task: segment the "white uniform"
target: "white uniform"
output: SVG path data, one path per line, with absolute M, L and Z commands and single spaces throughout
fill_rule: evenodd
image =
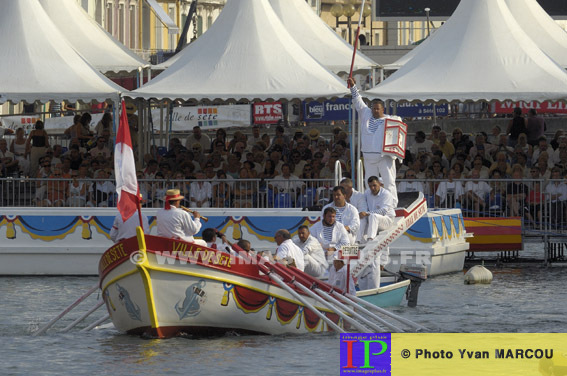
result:
M 353 188 L 349 203 L 356 207 L 359 213 L 368 211 L 368 209 L 365 196 L 363 192 L 359 192 L 354 189 Z M 359 217 L 360 225 L 356 235 L 356 240 L 360 242 L 362 241 L 366 232 L 368 221 L 367 217 L 360 219 Z
M 336 287 L 346 292 L 346 287 L 347 269 L 346 265 L 342 267 L 338 272 L 333 265 L 330 266 L 329 273 L 328 284 Z M 352 295 L 356 295 L 355 283 L 352 277 L 353 276 L 349 276 L 349 288 L 348 293 Z
M 322 220 L 313 225 L 310 229 L 311 236 L 313 236 L 321 245 L 325 249 L 330 247 L 334 247 L 338 250 L 342 248 L 342 246 L 350 244 L 350 240 L 347 231 L 341 223 L 335 222 L 332 229 L 332 234 L 331 239 L 326 239 L 324 235 L 323 226 Z
M 140 225 L 138 213 L 136 212 L 125 222 L 123 222 L 122 217 L 120 213 L 115 217 L 114 222 L 109 234 L 111 239 L 116 243 L 124 239 L 130 238 L 136 235 L 136 228 Z M 143 230 L 145 233 L 149 233 L 149 225 L 147 217 L 144 215 L 142 215 Z
M 282 259 L 289 257 L 293 258 L 295 262 L 296 267 L 302 271 L 304 271 L 305 267 L 304 257 L 303 252 L 291 239 L 287 239 L 279 245 L 276 251 L 276 256 Z
M 381 188 L 377 195 L 372 194 L 370 189 L 366 190 L 365 195 L 369 214 L 368 219 L 368 228 L 366 234 L 367 238 L 371 239 L 375 237 L 378 231 L 382 231 L 390 227 L 393 223 L 393 219 L 395 216 L 394 204 L 392 195 L 388 190 Z
M 170 210 L 160 209 L 157 213 L 157 234 L 160 236 L 176 239 L 180 239 L 186 241 L 206 245 L 206 242 L 202 241 L 203 240 L 196 241 L 193 236 L 200 231 L 202 225 L 199 219 L 193 219 L 190 214 L 181 209 L 171 206 Z
M 372 110 L 365 104 L 355 85 L 351 89 L 353 104 L 358 114 L 361 133 L 361 151 L 363 152 L 364 162 L 365 182 L 367 182 L 369 177 L 374 176 L 381 177 L 384 182 L 385 188 L 391 192 L 394 199 L 394 207 L 396 207 L 398 201 L 395 180 L 396 175 L 395 158 L 389 155 L 382 155 L 385 127 L 385 119 L 390 118 L 400 120 L 402 118 L 386 115 L 379 119 L 375 119 L 372 114 Z
M 318 278 L 325 274 L 329 266 L 326 258 L 325 253 L 317 239 L 310 235 L 304 243 L 297 237 L 293 239 L 294 243 L 303 251 L 305 266 L 304 271 L 308 274 L 317 278 Z
M 350 240 L 350 244 L 354 244 L 360 225 L 359 211 L 357 209 L 354 205 L 345 202 L 345 206 L 340 208 L 335 205 L 333 201 L 331 203 L 324 206 L 322 210 L 321 219 L 323 216 L 324 210 L 328 207 L 334 208 L 337 212 L 336 216 L 337 222 L 342 223 L 345 227 L 348 226 L 351 231 L 347 231 Z M 339 214 L 342 208 L 342 213 L 339 220 Z

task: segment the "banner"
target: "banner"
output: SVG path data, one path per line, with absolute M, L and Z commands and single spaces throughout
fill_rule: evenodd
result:
M 557 333 L 552 334 L 530 333 L 470 333 L 466 334 L 456 333 L 445 334 L 439 333 L 421 333 L 417 334 L 403 333 L 346 333 L 340 335 L 340 375 L 417 375 L 428 376 L 449 375 L 470 376 L 505 375 L 564 375 L 567 371 L 567 334 Z
M 180 107 L 173 108 L 172 117 L 172 129 L 175 131 L 191 131 L 196 125 L 203 129 L 237 127 L 250 126 L 251 116 L 251 105 L 218 105 L 220 106 Z M 160 129 L 160 109 L 155 109 L 151 111 L 155 131 Z M 163 119 L 164 129 L 169 127 L 170 122 L 169 113 L 169 109 L 163 109 Z
M 316 122 L 331 121 L 336 121 L 341 120 L 348 121 L 349 115 L 349 111 L 351 104 L 351 100 L 348 98 L 340 98 L 333 101 L 329 101 L 319 102 L 315 101 L 307 102 L 303 102 L 304 112 L 304 120 L 307 122 L 318 121 Z
M 527 113 L 529 109 L 535 109 L 539 113 L 556 113 L 567 114 L 567 104 L 562 102 L 552 102 L 548 101 L 540 103 L 536 101 L 527 102 L 523 101 L 516 102 L 510 101 L 506 101 L 502 102 L 494 102 L 492 105 L 492 112 L 500 114 L 512 114 L 515 107 L 519 107 L 522 109 L 522 113 Z
M 403 118 L 410 117 L 429 117 L 433 116 L 433 104 L 426 105 L 421 103 L 409 103 L 397 103 L 395 115 L 399 116 Z M 447 103 L 443 104 L 439 104 L 435 106 L 435 112 L 437 116 L 447 116 L 449 113 L 449 107 Z M 388 114 L 394 114 L 394 102 L 390 102 Z
M 276 124 L 279 120 L 283 120 L 283 108 L 281 102 L 259 102 L 253 104 L 253 120 L 254 124 Z
M 26 134 L 33 130 L 36 121 L 41 119 L 40 115 L 34 114 L 28 115 L 18 115 L 2 117 L 0 118 L 4 127 L 15 130 L 21 127 L 26 131 Z M 73 120 L 74 116 L 62 116 L 60 117 L 56 117 L 46 118 L 44 122 L 45 128 L 48 131 L 57 132 L 61 132 L 73 125 Z M 90 129 L 94 131 L 94 126 L 102 119 L 103 113 L 93 113 L 90 125 Z

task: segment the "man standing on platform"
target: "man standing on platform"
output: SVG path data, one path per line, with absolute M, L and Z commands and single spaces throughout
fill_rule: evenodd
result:
M 308 226 L 303 225 L 298 228 L 298 235 L 297 239 L 294 239 L 294 243 L 302 250 L 304 255 L 305 267 L 304 271 L 308 274 L 317 278 L 319 278 L 327 272 L 328 267 L 328 263 L 326 259 L 325 254 L 318 240 L 311 236 Z
M 171 189 L 166 192 L 164 208 L 159 210 L 156 217 L 157 221 L 157 232 L 159 236 L 182 240 L 206 246 L 206 242 L 202 240 L 197 240 L 192 236 L 200 231 L 202 225 L 200 221 L 200 214 L 196 211 L 192 212 L 194 220 L 189 213 L 181 208 L 181 200 L 185 199 L 180 193 L 180 189 Z
M 355 80 L 350 77 L 347 81 L 351 90 L 353 104 L 358 114 L 361 134 L 361 149 L 364 159 L 364 164 L 365 180 L 372 176 L 379 176 L 383 179 L 385 188 L 390 192 L 393 198 L 394 207 L 396 207 L 398 202 L 395 180 L 396 174 L 395 157 L 383 154 L 383 143 L 385 132 L 385 120 L 392 117 L 399 121 L 399 117 L 394 117 L 384 114 L 384 104 L 380 101 L 374 101 L 371 109 L 365 104 L 357 89 Z
M 136 232 L 136 228 L 140 225 L 140 221 L 139 216 L 135 214 L 130 217 L 126 222 L 123 221 L 121 213 L 118 213 L 115 218 L 114 222 L 109 234 L 112 241 L 116 243 L 124 239 L 130 238 L 137 235 Z M 147 217 L 144 215 L 142 215 L 143 229 L 144 233 L 149 234 L 149 225 Z
M 295 266 L 302 271 L 304 271 L 304 258 L 303 251 L 291 240 L 291 236 L 288 230 L 280 229 L 275 233 L 274 238 L 278 246 L 275 257 L 276 261 L 293 259 Z

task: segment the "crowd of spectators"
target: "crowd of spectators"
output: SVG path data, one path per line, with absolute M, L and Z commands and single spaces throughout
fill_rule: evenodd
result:
M 192 207 L 308 207 L 326 204 L 331 197 L 336 161 L 340 161 L 344 177 L 351 177 L 350 147 L 348 134 L 339 126 L 333 127 L 331 136 L 325 139 L 317 128 L 289 133 L 279 124 L 274 131 L 256 125 L 251 128 L 251 134 L 236 130 L 229 139 L 224 129 L 218 129 L 211 137 L 196 126 L 186 139 L 172 137 L 167 148 L 152 147 L 137 170 L 144 206 L 162 207 L 166 189 L 177 187 L 185 197 L 184 205 Z M 501 210 L 510 215 L 526 214 L 536 220 L 541 214 L 542 194 L 548 193 L 557 204 L 557 212 L 564 216 L 567 199 L 567 185 L 559 180 L 567 177 L 567 139 L 560 129 L 550 141 L 544 135 L 545 121 L 532 111 L 526 118 L 518 111 L 505 132 L 495 125 L 489 136 L 482 131 L 470 136 L 456 128 L 449 134 L 436 125 L 429 134 L 417 130 L 414 139 L 409 140 L 405 160 L 397 166 L 398 191 L 423 191 L 428 197 L 430 206 L 447 207 L 461 207 L 482 214 L 490 210 Z M 48 179 L 36 181 L 33 203 L 38 206 L 113 206 L 116 202 L 114 182 L 112 120 L 108 112 L 92 130 L 88 127 L 92 119 L 88 113 L 76 116 L 72 125 L 65 132 L 69 146 L 50 145 L 42 121 L 38 122 L 26 139 L 23 129 L 18 129 L 9 146 L 5 139 L 0 139 L 1 176 L 26 176 Z M 137 118 L 130 118 L 132 132 L 136 131 Z M 519 182 L 497 183 L 501 179 L 514 179 Z M 535 185 L 534 180 L 542 180 L 543 184 Z

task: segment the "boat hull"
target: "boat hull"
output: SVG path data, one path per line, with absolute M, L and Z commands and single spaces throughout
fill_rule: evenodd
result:
M 410 282 L 408 279 L 400 282 L 390 284 L 386 286 L 370 290 L 360 291 L 356 292 L 358 297 L 376 306 L 384 308 L 387 307 L 400 305 L 404 297 Z

